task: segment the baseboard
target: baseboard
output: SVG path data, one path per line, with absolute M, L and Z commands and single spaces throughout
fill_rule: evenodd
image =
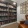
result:
M 17 21 L 15 22 L 10 23 L 2 25 L 0 26 L 3 27 L 13 24 L 18 22 Z

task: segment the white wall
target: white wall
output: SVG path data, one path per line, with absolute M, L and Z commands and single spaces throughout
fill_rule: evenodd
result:
M 20 4 L 28 0 L 11 0 L 17 2 L 17 20 L 18 24 L 21 20 L 25 20 L 25 14 L 20 14 Z
M 17 20 L 18 24 L 20 22 L 18 21 L 25 20 L 25 14 L 20 14 L 20 6 L 18 6 L 17 9 Z

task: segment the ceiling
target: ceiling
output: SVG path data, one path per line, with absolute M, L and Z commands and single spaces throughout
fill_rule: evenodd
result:
M 28 0 L 13 0 L 11 1 L 17 2 L 17 6 L 18 6 L 22 3 Z
M 22 3 L 28 0 L 3 0 L 1 1 L 11 2 L 12 1 L 17 2 L 17 6 L 18 6 Z

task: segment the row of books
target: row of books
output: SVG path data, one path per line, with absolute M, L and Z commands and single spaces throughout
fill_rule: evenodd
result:
M 0 7 L 0 11 L 8 11 L 8 9 L 1 9 Z
M 0 6 L 8 7 L 12 8 L 16 8 L 15 7 L 11 5 L 7 5 L 2 3 L 0 3 Z
M 16 12 L 16 10 L 9 10 L 9 12 Z
M 0 7 L 0 11 L 8 11 L 8 9 L 1 9 Z M 16 10 L 9 10 L 9 12 L 16 12 Z
M 1 25 L 5 24 L 16 21 L 17 17 L 17 15 L 16 12 L 17 14 L 16 7 L 16 3 L 15 5 L 10 3 L 11 4 L 7 3 L 9 4 L 2 4 L 5 2 L 1 2 L 3 3 L 0 3 L 0 23 Z
M 4 16 L 11 15 L 18 15 L 15 13 L 8 13 L 10 14 L 6 13 L 0 13 L 0 16 Z
M 0 16 L 4 16 L 9 14 L 8 13 L 0 13 Z
M 9 23 L 9 21 L 7 20 L 3 21 L 0 21 L 0 25 L 3 25 Z
M 17 17 L 16 16 L 14 17 L 15 16 L 11 17 L 2 17 L 1 15 L 0 20 L 5 20 L 16 19 Z
M 0 25 L 3 25 L 11 22 L 15 22 L 16 20 L 17 19 L 12 19 L 10 20 L 0 21 Z
M 0 9 L 0 11 L 8 11 L 8 8 L 7 10 L 5 9 Z
M 0 3 L 0 6 L 6 6 L 6 4 Z

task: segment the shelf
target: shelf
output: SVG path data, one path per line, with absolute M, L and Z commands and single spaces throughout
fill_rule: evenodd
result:
M 15 17 L 14 19 L 10 19 L 12 20 L 16 19 Z
M 7 9 L 9 7 L 1 6 L 0 7 L 0 8 Z
M 7 11 L 0 11 L 1 12 L 9 12 Z
M 0 3 L 7 4 L 11 5 L 15 7 L 12 3 L 6 2 L 1 2 L 0 0 Z M 17 4 L 17 3 L 16 2 L 16 4 Z
M 5 24 L 16 21 L 17 19 L 16 20 L 17 17 L 17 13 L 16 15 L 17 11 L 16 12 L 17 9 L 15 5 L 14 5 L 10 2 L 11 3 L 7 2 L 1 2 L 0 0 L 0 6 L 1 4 L 0 9 L 0 20 L 1 18 L 0 22 L 3 24 L 1 25 Z M 4 7 L 4 5 L 5 5 L 5 6 Z
M 9 17 L 7 16 L 0 16 L 1 17 Z
M 10 15 L 9 17 L 14 17 L 15 16 L 16 18 L 17 15 L 10 16 L 12 15 Z
M 4 20 L 0 20 L 0 22 L 4 22 Z
M 4 6 L 0 6 L 0 8 L 7 9 L 9 7 Z M 9 9 L 14 10 L 12 9 L 16 10 L 16 8 L 9 8 Z
M 11 3 L 8 4 L 11 5 L 15 7 L 15 9 L 17 5 L 15 6 Z M 16 2 L 16 4 L 17 4 L 17 3 Z
M 16 12 L 8 12 L 11 13 L 18 13 Z
M 0 1 L 0 3 L 7 4 L 8 4 L 8 2 L 4 2 Z
M 0 22 L 4 22 L 9 20 L 0 20 Z
M 9 10 L 14 10 L 12 9 L 16 10 L 16 8 L 9 8 Z
M 7 12 L 8 14 L 8 11 L 0 11 L 0 12 L 4 13 L 2 12 Z

